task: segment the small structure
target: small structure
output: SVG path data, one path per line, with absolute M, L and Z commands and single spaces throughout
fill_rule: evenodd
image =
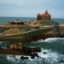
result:
M 38 14 L 37 16 L 37 20 L 51 20 L 51 16 L 46 9 L 46 12 L 43 14 Z
M 24 21 L 16 20 L 14 21 L 9 22 L 10 24 L 17 25 L 24 25 L 26 23 Z

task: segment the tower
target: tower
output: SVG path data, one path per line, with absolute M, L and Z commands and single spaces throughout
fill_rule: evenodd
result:
M 47 9 L 44 14 L 38 14 L 37 16 L 37 20 L 51 20 L 51 16 L 48 12 Z
M 46 9 L 45 14 L 46 15 L 48 15 L 48 11 Z

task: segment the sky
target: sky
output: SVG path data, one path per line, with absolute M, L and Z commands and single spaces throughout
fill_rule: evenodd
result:
M 0 16 L 2 16 L 9 17 L 7 16 L 12 17 L 36 17 L 38 13 L 43 14 L 47 9 L 48 11 L 52 16 L 52 18 L 64 18 L 64 0 L 0 0 Z

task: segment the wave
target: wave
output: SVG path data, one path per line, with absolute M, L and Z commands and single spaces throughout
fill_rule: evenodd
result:
M 61 38 L 49 38 L 44 41 L 49 43 L 51 42 L 54 42 L 60 39 Z
M 0 41 L 0 45 L 4 42 Z
M 46 62 L 50 63 L 54 62 L 52 63 L 57 62 L 58 62 L 59 55 L 58 57 L 59 54 L 56 52 L 50 51 L 52 50 L 42 49 L 42 52 L 38 54 L 43 58 L 44 58 Z M 48 54 L 43 54 L 45 52 Z
M 53 38 L 48 38 L 44 40 L 42 39 L 32 43 L 41 43 L 44 42 L 42 43 L 48 42 L 49 43 L 54 42 L 60 40 L 64 40 L 64 38 L 60 38 L 57 37 Z
M 49 64 L 55 64 L 59 62 L 59 59 L 63 57 L 64 59 L 64 55 L 62 55 L 56 52 L 53 52 L 53 51 L 49 49 L 48 51 L 48 49 L 44 49 L 42 48 L 41 52 L 37 54 L 41 57 L 39 58 L 31 59 L 29 55 L 28 57 L 30 58 L 28 60 L 22 61 L 20 59 L 21 56 L 14 55 L 16 56 L 11 55 L 7 55 L 6 58 L 7 60 L 12 62 L 13 64 L 13 62 L 19 64 L 17 63 L 30 64 L 43 64 L 43 62 Z M 43 53 L 46 52 L 46 54 Z
M 18 55 L 19 56 L 15 55 L 6 55 L 6 57 L 7 61 L 13 63 L 11 64 L 15 63 L 16 64 L 20 62 L 20 57 L 22 56 Z
M 52 48 L 54 49 L 55 45 L 58 47 L 58 46 L 63 46 L 61 45 L 61 41 L 64 43 L 64 38 L 49 38 L 45 40 L 39 40 L 36 42 L 35 43 L 42 43 L 42 42 L 48 43 L 48 44 L 45 45 L 50 45 L 49 47 L 51 48 L 48 49 L 48 48 L 47 49 L 44 49 L 45 47 L 44 48 L 41 48 L 41 52 L 37 54 L 41 57 L 39 58 L 36 57 L 35 59 L 31 59 L 31 57 L 30 56 L 28 56 L 29 59 L 28 60 L 21 61 L 21 59 L 20 59 L 21 55 L 18 56 L 18 55 L 6 55 L 6 59 L 7 59 L 7 61 L 11 62 L 12 64 L 15 63 L 15 64 L 43 64 L 44 63 L 44 64 L 58 64 L 58 63 L 60 59 L 64 59 L 64 55 L 63 55 L 57 52 L 57 50 L 56 51 L 52 51 Z M 54 45 L 52 48 L 50 47 L 51 45 Z M 51 45 L 49 43 L 53 43 Z M 61 47 L 59 47 L 59 49 L 62 50 L 60 49 Z M 43 53 L 46 52 L 46 54 Z M 59 45 L 58 43 L 60 43 Z M 42 47 L 43 45 L 41 45 Z M 56 47 L 55 49 L 57 49 Z M 60 62 L 59 64 L 61 64 Z M 40 45 L 38 44 L 38 45 Z M 60 42 L 59 42 L 60 41 Z M 34 43 L 34 42 L 33 42 Z M 56 45 L 57 44 L 57 45 Z M 58 45 L 58 46 L 57 45 Z

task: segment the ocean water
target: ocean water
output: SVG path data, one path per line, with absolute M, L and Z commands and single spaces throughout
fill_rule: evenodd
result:
M 23 61 L 19 58 L 22 56 L 18 55 L 0 55 L 0 64 L 64 64 L 64 62 L 59 62 L 62 60 L 64 60 L 64 38 L 50 38 L 43 40 L 44 39 L 36 41 L 30 43 L 30 42 L 22 44 L 25 46 L 30 47 L 40 47 L 41 48 L 41 52 L 37 54 L 41 57 L 39 58 L 36 57 L 35 59 L 31 59 L 31 58 L 32 57 L 28 56 L 29 59 Z M 0 24 L 5 24 L 9 21 L 17 19 L 22 20 L 28 21 L 27 22 L 31 20 L 35 19 L 37 18 L 18 18 L 20 17 L 16 18 L 17 17 L 12 18 L 8 17 L 9 18 L 5 17 L 3 18 L 2 16 L 0 19 Z M 7 43 L 0 41 L 0 46 L 4 47 L 8 45 L 10 44 L 6 42 Z M 64 19 L 53 19 L 62 24 L 64 23 Z M 47 54 L 44 54 L 44 52 L 47 52 Z
M 8 24 L 9 21 L 16 20 L 22 20 L 26 22 L 28 22 L 32 20 L 36 20 L 38 18 L 30 17 L 0 17 L 0 24 Z M 64 18 L 52 18 L 52 20 L 54 20 L 59 23 L 64 24 Z
M 0 24 L 8 24 L 10 21 L 15 20 L 20 20 L 21 21 L 22 20 L 26 22 L 28 22 L 32 20 L 35 20 L 37 18 L 33 18 L 25 17 L 0 17 Z

